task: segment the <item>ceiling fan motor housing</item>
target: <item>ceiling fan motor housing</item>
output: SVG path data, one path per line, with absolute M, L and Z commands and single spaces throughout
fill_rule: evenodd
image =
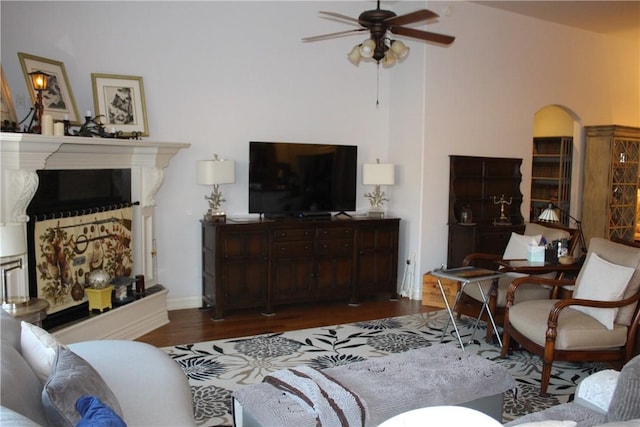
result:
M 384 41 L 387 30 L 389 25 L 385 23 L 385 20 L 397 16 L 394 12 L 387 10 L 376 9 L 363 12 L 359 15 L 358 22 L 364 27 L 370 30 L 371 37 L 375 42 L 376 46 L 374 52 L 373 59 L 379 61 L 384 58 L 386 50 L 389 48 Z

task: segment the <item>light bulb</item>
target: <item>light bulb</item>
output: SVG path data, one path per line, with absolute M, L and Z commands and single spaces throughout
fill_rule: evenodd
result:
M 375 48 L 376 47 L 375 42 L 375 41 L 371 39 L 366 39 L 360 46 L 360 53 L 363 57 L 368 58 L 369 58 L 373 57 Z

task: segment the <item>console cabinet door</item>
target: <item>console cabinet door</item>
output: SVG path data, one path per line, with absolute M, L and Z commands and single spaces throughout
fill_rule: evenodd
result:
M 322 298 L 329 298 L 333 297 L 344 298 L 348 298 L 352 291 L 354 257 L 353 259 L 354 237 L 354 228 L 350 226 L 348 227 L 319 227 L 317 232 L 316 251 L 316 285 L 317 295 Z
M 328 225 L 318 227 L 300 226 L 291 228 L 281 227 L 274 231 L 272 283 L 271 303 L 276 304 L 300 301 L 309 301 L 320 299 L 346 298 L 350 294 L 353 276 L 353 226 L 343 227 Z
M 219 241 L 219 252 L 222 256 L 221 269 L 221 279 L 224 284 L 225 293 L 224 297 L 228 308 L 244 308 L 262 306 L 266 305 L 266 299 L 268 279 L 268 236 L 266 232 L 261 230 L 239 233 L 239 232 L 224 230 Z
M 357 274 L 357 283 L 352 298 L 352 303 L 357 303 L 362 295 L 372 294 L 380 292 L 391 292 L 393 297 L 397 297 L 397 273 L 398 263 L 397 259 L 398 245 L 399 220 L 387 220 L 375 221 L 371 220 L 357 228 L 356 244 L 358 249 Z
M 214 225 L 204 223 L 203 227 L 204 231 L 204 248 L 212 245 L 211 238 L 214 242 L 214 250 L 203 249 L 203 287 L 208 295 L 214 295 L 203 300 L 212 306 L 214 319 L 222 319 L 226 310 L 241 308 L 266 307 L 269 271 L 269 244 L 268 231 L 262 227 Z M 215 267 L 211 269 L 211 261 L 207 257 L 213 257 Z

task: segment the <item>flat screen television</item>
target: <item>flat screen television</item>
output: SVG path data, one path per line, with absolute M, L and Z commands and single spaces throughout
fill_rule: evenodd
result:
M 334 212 L 355 211 L 356 204 L 357 146 L 282 142 L 250 142 L 249 151 L 249 213 L 259 213 L 269 217 L 293 217 L 324 216 Z

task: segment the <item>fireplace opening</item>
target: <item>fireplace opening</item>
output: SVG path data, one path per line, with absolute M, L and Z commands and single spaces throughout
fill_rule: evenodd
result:
M 131 248 L 131 217 L 122 212 L 131 207 L 131 169 L 98 169 L 94 170 L 38 170 L 39 183 L 38 188 L 27 209 L 29 220 L 27 227 L 29 269 L 28 270 L 30 296 L 47 299 L 55 308 L 58 301 L 66 301 L 57 308 L 51 309 L 43 323 L 44 328 L 50 330 L 90 316 L 89 305 L 83 291 L 92 268 L 114 269 L 113 261 L 99 258 L 98 251 L 116 253 L 121 256 L 127 245 Z M 126 266 L 111 274 L 131 274 Z M 47 222 L 55 225 L 42 229 Z M 84 261 L 89 267 L 83 266 Z M 73 298 L 68 297 L 73 292 Z M 109 239 L 103 241 L 101 237 Z

